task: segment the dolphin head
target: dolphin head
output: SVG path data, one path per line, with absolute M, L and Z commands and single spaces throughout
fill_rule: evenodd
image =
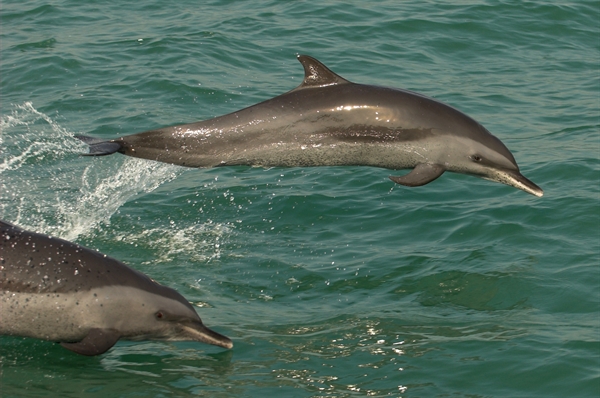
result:
M 125 338 L 132 340 L 142 340 L 146 339 L 176 341 L 197 341 L 222 347 L 228 349 L 233 347 L 232 340 L 206 327 L 196 312 L 188 301 L 176 291 L 167 287 L 159 285 L 162 291 L 160 295 L 154 294 L 148 294 L 143 298 L 144 308 L 143 314 L 140 314 L 139 320 L 131 320 L 127 328 L 129 332 Z
M 449 152 L 448 159 L 444 159 L 443 164 L 446 170 L 475 176 L 508 185 L 522 190 L 526 192 L 539 197 L 543 196 L 543 190 L 534 183 L 522 175 L 512 153 L 508 149 L 499 139 L 487 131 L 483 126 L 479 125 L 481 130 L 476 139 L 466 136 L 455 141 L 455 147 Z
M 205 326 L 195 312 L 187 314 L 179 314 L 163 310 L 158 310 L 153 315 L 156 327 L 166 336 L 164 340 L 190 340 L 197 341 L 222 347 L 228 349 L 232 348 L 233 344 L 230 339 L 212 330 Z

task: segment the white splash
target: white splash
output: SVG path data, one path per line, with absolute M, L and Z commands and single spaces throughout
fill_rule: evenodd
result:
M 137 233 L 129 231 L 114 238 L 118 240 L 131 244 L 148 246 L 154 253 L 154 257 L 151 263 L 163 264 L 178 261 L 183 257 L 197 263 L 206 263 L 220 258 L 223 247 L 235 227 L 231 224 L 216 223 L 210 220 L 204 223 L 196 223 L 192 225 L 182 226 L 171 225 L 165 228 L 149 228 Z
M 180 167 L 119 156 L 104 158 L 85 158 L 78 155 L 87 150 L 85 145 L 73 138 L 74 133 L 67 130 L 49 116 L 35 109 L 29 101 L 21 105 L 15 105 L 10 115 L 3 115 L 0 120 L 0 218 L 33 230 L 72 240 L 90 233 L 101 223 L 107 223 L 120 206 L 136 195 L 152 191 L 164 183 L 177 177 L 183 171 Z

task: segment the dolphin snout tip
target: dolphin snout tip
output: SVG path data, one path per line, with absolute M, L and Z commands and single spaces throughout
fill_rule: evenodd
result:
M 207 340 L 203 340 L 204 343 L 206 343 L 220 347 L 226 349 L 232 349 L 233 347 L 233 343 L 228 337 L 224 336 L 221 337 L 223 338 Z
M 518 189 L 537 197 L 542 197 L 544 193 L 543 189 L 524 176 L 517 170 L 496 170 L 492 175 L 486 176 L 482 176 L 482 178 L 504 184 Z
M 197 339 L 199 341 L 212 345 L 224 348 L 225 349 L 232 349 L 234 344 L 233 343 L 228 337 L 224 336 L 220 335 L 222 336 L 210 336 Z
M 234 346 L 232 340 L 228 337 L 221 334 L 210 329 L 200 322 L 197 322 L 193 327 L 189 327 L 185 328 L 187 336 L 194 340 L 228 349 L 230 349 Z
M 537 190 L 539 191 L 534 191 L 532 194 L 538 197 L 543 197 L 544 193 L 542 189 Z
M 200 338 L 199 341 L 227 349 L 232 349 L 233 347 L 233 342 L 227 337 L 214 332 L 214 334 L 206 336 L 203 336 L 203 338 Z
M 223 342 L 222 343 L 220 346 L 226 349 L 232 349 L 233 347 L 233 343 L 230 339 L 229 341 Z
M 537 197 L 542 197 L 544 194 L 544 190 L 520 173 L 509 173 L 509 177 L 508 181 L 501 181 L 514 187 L 522 190 Z

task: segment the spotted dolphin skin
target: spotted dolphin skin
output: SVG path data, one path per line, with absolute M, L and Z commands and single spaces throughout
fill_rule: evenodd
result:
M 64 240 L 24 230 L 6 222 L 0 221 L 0 334 L 30 337 L 46 340 L 60 342 L 63 347 L 82 355 L 97 355 L 106 352 L 120 339 L 137 340 L 192 340 L 228 348 L 233 347 L 230 339 L 206 327 L 188 301 L 173 289 L 160 285 L 145 275 L 105 255 Z
M 522 175 L 513 156 L 503 143 L 476 121 L 458 110 L 436 100 L 414 92 L 398 89 L 352 83 L 336 74 L 314 58 L 299 54 L 298 59 L 304 66 L 305 78 L 300 86 L 282 95 L 230 114 L 199 122 L 152 130 L 108 141 L 82 136 L 76 136 L 90 145 L 90 155 L 105 155 L 117 152 L 132 156 L 191 167 L 209 167 L 233 165 L 280 167 L 364 165 L 397 170 L 414 169 L 407 174 L 399 177 L 390 177 L 394 182 L 407 186 L 424 185 L 438 178 L 446 171 L 468 174 L 509 185 L 539 197 L 543 195 L 542 189 Z

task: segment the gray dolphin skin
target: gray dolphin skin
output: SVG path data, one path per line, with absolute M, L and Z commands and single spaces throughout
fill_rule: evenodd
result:
M 0 334 L 29 337 L 58 342 L 65 348 L 82 355 L 99 355 L 110 349 L 119 339 L 136 340 L 193 340 L 229 349 L 233 345 L 230 339 L 205 327 L 189 301 L 173 289 L 160 285 L 145 275 L 105 255 L 64 240 L 24 230 L 6 222 L 0 220 Z
M 131 156 L 191 167 L 210 167 L 234 165 L 273 167 L 336 166 L 363 165 L 397 170 L 414 169 L 404 176 L 389 178 L 394 182 L 410 187 L 424 185 L 438 178 L 446 171 L 471 175 L 509 185 L 540 197 L 544 191 L 521 174 L 513 156 L 503 143 L 476 121 L 454 108 L 426 96 L 406 90 L 352 83 L 336 74 L 314 58 L 299 54 L 298 59 L 304 67 L 305 77 L 300 86 L 284 94 L 233 113 L 199 122 L 152 130 L 108 141 L 85 136 L 76 136 L 90 145 L 90 155 L 106 155 L 116 152 Z

